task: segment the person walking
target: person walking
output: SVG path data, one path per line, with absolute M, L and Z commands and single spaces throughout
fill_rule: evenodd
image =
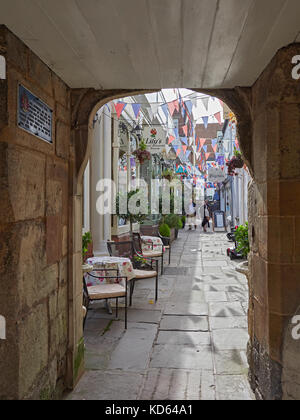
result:
M 197 227 L 196 222 L 196 205 L 191 198 L 188 208 L 187 223 L 189 227 L 189 230 L 192 230 L 192 227 L 194 227 L 196 231 Z
M 204 232 L 206 233 L 207 231 L 207 227 L 210 228 L 210 213 L 209 209 L 208 202 L 209 201 L 205 200 L 204 204 L 202 207 L 202 227 Z

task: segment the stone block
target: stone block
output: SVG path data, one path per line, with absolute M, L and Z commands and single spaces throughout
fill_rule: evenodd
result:
M 44 91 L 46 91 L 49 96 L 53 96 L 52 85 L 52 78 L 51 71 L 48 66 L 41 61 L 34 53 L 30 51 L 29 53 L 28 70 L 28 77 L 32 80 L 34 84 L 38 84 Z
M 283 315 L 294 315 L 299 306 L 300 298 L 299 266 L 300 265 L 282 264 L 269 264 L 269 292 L 268 290 L 269 308 L 270 312 L 272 312 Z
M 280 140 L 279 144 L 280 162 L 278 169 L 281 179 L 289 179 L 293 180 L 300 177 L 300 167 L 299 163 L 300 149 L 300 103 L 283 103 L 280 107 Z M 298 159 L 294 157 L 298 155 Z
M 7 53 L 7 60 L 8 64 L 12 65 L 18 69 L 18 70 L 24 74 L 27 74 L 28 59 L 29 49 L 10 31 L 6 30 L 6 37 L 7 47 L 6 45 Z
M 300 216 L 300 181 L 293 180 L 295 181 L 281 181 L 279 186 L 280 206 L 280 216 Z
M 254 301 L 254 335 L 260 344 L 267 350 L 269 349 L 269 315 L 266 307 L 265 307 L 260 304 L 255 300 Z
M 48 216 L 46 219 L 46 243 L 47 265 L 51 265 L 60 261 L 62 257 L 62 224 L 61 215 L 56 216 Z
M 48 338 L 48 310 L 46 304 L 41 304 L 18 322 L 19 364 L 20 377 L 19 384 L 19 394 L 21 398 L 29 392 L 36 380 L 39 374 L 42 370 L 47 368 L 48 362 L 49 336 Z
M 47 179 L 46 184 L 46 216 L 54 216 L 59 214 L 62 212 L 63 202 L 63 192 L 62 183 L 59 181 L 51 179 Z
M 254 299 L 262 305 L 266 305 L 268 300 L 268 270 L 267 272 L 268 267 L 267 262 L 262 258 L 256 255 L 252 255 L 250 262 L 250 279 L 253 296 Z
M 52 73 L 52 79 L 54 94 L 55 100 L 60 103 L 60 104 L 66 108 L 69 108 L 70 104 L 70 94 L 69 89 L 65 83 L 56 75 Z
M 276 263 L 280 261 L 282 263 L 291 263 L 294 261 L 295 249 L 295 233 L 294 218 L 290 217 L 271 217 L 271 215 L 268 219 L 267 241 L 264 241 L 269 245 L 267 252 L 268 257 L 268 261 L 272 263 Z
M 300 217 L 296 217 L 295 220 L 295 262 L 299 264 L 300 262 Z
M 1 168 L 1 185 L 3 188 L 3 192 L 0 197 L 0 214 L 2 223 L 9 223 L 17 221 L 35 219 L 40 217 L 44 217 L 45 211 L 45 204 L 44 200 L 45 194 L 45 158 L 39 154 L 34 153 L 14 146 L 1 143 L 2 164 L 0 164 Z
M 68 160 L 69 156 L 70 140 L 71 133 L 70 128 L 70 126 L 59 120 L 56 123 L 56 142 L 55 140 L 56 148 L 56 155 L 61 158 L 67 160 Z

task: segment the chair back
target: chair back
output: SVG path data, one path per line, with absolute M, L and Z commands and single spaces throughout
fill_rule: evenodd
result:
M 140 233 L 134 232 L 136 233 L 132 233 L 133 243 L 134 250 L 139 254 L 142 255 L 143 252 L 142 247 L 142 242 L 141 238 Z
M 133 246 L 132 241 L 114 242 L 108 241 L 107 244 L 108 251 L 110 255 L 111 256 L 124 258 L 128 258 L 132 259 L 133 255 Z

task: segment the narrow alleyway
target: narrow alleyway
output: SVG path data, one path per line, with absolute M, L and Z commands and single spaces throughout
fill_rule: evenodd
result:
M 124 400 L 133 399 L 150 400 L 247 399 L 254 399 L 247 381 L 247 371 L 246 348 L 248 339 L 247 326 L 247 313 L 248 295 L 246 278 L 235 271 L 236 262 L 231 262 L 226 255 L 226 249 L 230 246 L 224 233 L 204 234 L 197 231 L 179 233 L 179 238 L 173 245 L 171 266 L 166 266 L 164 276 L 160 278 L 160 292 L 158 304 L 153 306 L 154 286 L 153 280 L 141 281 L 137 283 L 132 307 L 129 311 L 129 324 L 128 331 L 124 333 L 124 323 L 121 316 L 119 321 L 111 321 L 112 317 L 108 315 L 101 305 L 95 306 L 90 312 L 85 331 L 86 351 L 86 373 L 73 393 L 68 396 L 69 399 Z

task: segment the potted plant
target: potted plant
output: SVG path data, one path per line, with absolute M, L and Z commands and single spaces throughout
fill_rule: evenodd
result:
M 250 247 L 248 233 L 248 222 L 246 222 L 245 225 L 242 225 L 238 227 L 235 233 L 235 239 L 237 243 L 237 251 L 242 254 L 242 255 L 246 260 L 250 251 Z
M 165 169 L 162 173 L 162 178 L 166 179 L 170 182 L 174 179 L 175 175 L 173 171 L 170 169 Z
M 89 246 L 92 242 L 92 237 L 90 232 L 86 232 L 82 237 L 82 252 L 83 262 L 85 263 L 87 256 Z
M 165 223 L 164 223 L 162 224 L 161 224 L 159 228 L 159 232 L 161 235 L 161 236 L 170 238 L 171 236 L 171 231 L 169 226 Z
M 234 151 L 234 155 L 229 162 L 226 163 L 226 164 L 228 168 L 228 174 L 229 176 L 233 176 L 238 175 L 235 173 L 235 169 L 242 168 L 243 168 L 244 164 L 244 161 L 240 152 L 235 148 Z
M 149 207 L 146 209 L 142 207 L 141 212 L 137 214 L 133 214 L 128 211 L 130 199 L 135 195 L 139 193 L 139 189 L 131 191 L 127 194 L 127 212 L 128 213 L 124 214 L 120 211 L 120 200 L 121 200 L 123 196 L 122 192 L 117 195 L 116 204 L 116 214 L 120 217 L 130 222 L 130 232 L 132 232 L 132 227 L 134 223 L 142 223 L 147 217 L 149 213 Z
M 141 165 L 146 161 L 149 160 L 147 161 L 151 160 L 151 153 L 145 149 L 147 149 L 147 147 L 143 139 L 140 143 L 139 148 L 133 152 L 133 154 L 137 160 L 138 160 Z

